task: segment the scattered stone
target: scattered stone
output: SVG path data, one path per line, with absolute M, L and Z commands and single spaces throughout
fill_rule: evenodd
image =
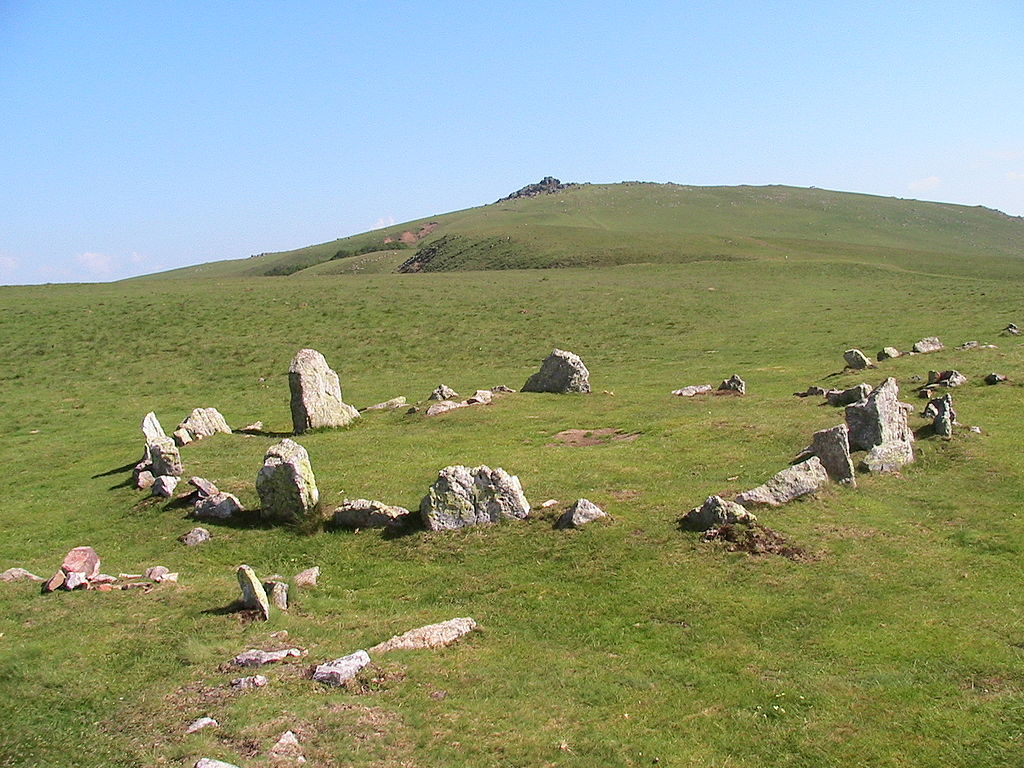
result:
M 134 477 L 134 485 L 139 490 L 151 489 L 155 482 L 155 478 L 152 473 L 147 469 L 140 469 L 138 465 L 133 473 Z
M 249 649 L 235 656 L 231 661 L 235 666 L 246 667 L 262 666 L 271 663 L 277 663 L 289 658 L 301 658 L 307 655 L 307 650 L 297 648 L 289 648 L 275 651 L 267 651 L 259 649 Z
M 953 370 L 939 371 L 929 371 L 928 376 L 928 383 L 951 388 L 961 386 L 968 381 L 967 377 L 958 371 Z
M 691 510 L 684 515 L 681 522 L 683 527 L 692 530 L 705 531 L 721 525 L 738 523 L 749 524 L 756 522 L 756 517 L 740 504 L 723 499 L 719 496 L 713 495 L 708 497 L 702 505 Z
M 313 566 L 302 571 L 295 576 L 294 581 L 294 585 L 301 587 L 311 587 L 316 586 L 321 572 L 319 566 Z
M 256 479 L 256 486 L 261 502 L 261 514 L 262 518 L 289 522 L 302 520 L 312 513 L 320 499 L 309 457 L 305 448 L 290 439 L 286 438 L 280 442 L 270 447 L 266 453 L 263 466 Z
M 944 346 L 937 337 L 926 337 L 915 343 L 912 348 L 912 351 L 919 354 L 935 352 L 944 349 Z
M 187 429 L 179 428 L 172 433 L 172 437 L 175 443 L 180 447 L 188 444 L 192 442 L 192 438 Z
M 200 498 L 209 497 L 213 496 L 219 493 L 217 486 L 205 478 L 194 476 L 189 478 L 188 484 L 193 486 L 196 490 Z
M 207 529 L 200 527 L 196 527 L 177 539 L 188 546 L 196 546 L 211 539 L 211 535 Z
M 268 678 L 262 675 L 255 675 L 253 676 L 241 677 L 231 680 L 231 686 L 236 689 L 243 690 L 258 688 L 266 686 L 269 682 Z
M 844 352 L 844 359 L 848 367 L 855 370 L 860 370 L 868 368 L 871 364 L 868 358 L 864 355 L 862 351 L 854 348 Z
M 1021 332 L 1016 324 L 1011 322 L 1003 329 L 1002 334 L 1005 335 L 1013 335 L 1015 336 L 1020 335 Z
M 866 398 L 871 393 L 871 386 L 865 383 L 862 383 L 845 390 L 832 390 L 825 395 L 828 403 L 833 406 L 843 406 L 858 402 Z
M 933 433 L 943 437 L 952 437 L 953 426 L 956 422 L 956 414 L 952 406 L 952 395 L 947 392 L 944 396 L 931 400 L 925 408 L 922 414 L 923 418 L 933 418 Z
M 208 727 L 219 727 L 218 721 L 208 716 L 204 716 L 197 719 L 189 725 L 185 732 L 187 734 L 191 734 Z
M 730 378 L 723 381 L 718 388 L 719 391 L 734 391 L 741 395 L 745 395 L 746 387 L 745 381 L 736 374 L 733 374 Z
M 441 384 L 429 395 L 427 399 L 433 401 L 445 401 L 454 400 L 459 397 L 458 393 L 453 389 L 445 384 Z
M 100 558 L 92 547 L 86 546 L 79 546 L 69 551 L 59 569 L 50 579 L 43 583 L 41 590 L 45 593 L 61 588 L 72 590 L 80 586 L 87 586 L 90 579 L 96 577 L 100 571 Z
M 402 525 L 407 521 L 410 511 L 402 507 L 388 505 L 376 500 L 358 499 L 344 501 L 334 512 L 334 524 L 342 527 L 359 529 L 364 528 L 394 528 Z
M 856 486 L 856 481 L 850 453 L 848 426 L 844 423 L 831 428 L 818 431 L 814 433 L 811 447 L 811 453 L 819 458 L 828 475 L 834 482 Z
M 188 417 L 179 424 L 174 434 L 176 441 L 184 439 L 184 442 L 177 442 L 181 445 L 220 433 L 231 434 L 231 430 L 223 416 L 216 408 L 195 408 Z
M 167 475 L 163 475 L 155 478 L 152 487 L 152 495 L 164 498 L 171 498 L 179 482 L 179 478 L 174 476 Z
M 902 353 L 897 349 L 888 345 L 878 352 L 876 359 L 880 362 L 888 359 L 892 359 L 900 357 Z
M 208 758 L 202 758 L 196 762 L 193 768 L 239 768 L 235 764 L 231 764 L 220 760 Z
M 289 383 L 291 394 L 291 411 L 294 431 L 298 435 L 310 429 L 326 427 L 344 427 L 360 416 L 358 410 L 343 402 L 341 386 L 337 373 L 329 367 L 324 356 L 316 350 L 306 348 L 298 351 L 289 367 Z
M 505 385 L 499 385 L 491 388 L 491 392 L 495 394 L 502 394 L 515 393 L 517 391 Z
M 1007 381 L 1007 376 L 996 372 L 992 372 L 986 376 L 984 380 L 987 385 L 995 385 Z
M 148 444 L 148 453 L 152 467 L 151 471 L 154 477 L 170 475 L 179 477 L 183 474 L 183 469 L 180 454 L 172 438 L 167 437 L 156 439 Z
M 370 663 L 370 658 L 365 650 L 359 650 L 353 653 L 317 666 L 313 675 L 313 679 L 324 684 L 339 686 L 351 679 L 364 667 Z
M 288 584 L 283 581 L 274 579 L 264 582 L 264 588 L 272 605 L 280 610 L 284 611 L 288 611 Z
M 712 385 L 708 384 L 702 384 L 700 385 L 689 385 L 671 392 L 672 395 L 682 397 L 692 397 L 700 394 L 704 394 L 712 391 Z
M 219 491 L 208 497 L 200 498 L 194 503 L 193 516 L 198 519 L 217 520 L 224 520 L 229 519 L 245 509 L 235 495 Z
M 826 485 L 828 481 L 828 475 L 818 456 L 812 457 L 777 473 L 767 483 L 740 494 L 736 498 L 737 503 L 747 507 L 764 505 L 774 507 L 784 504 L 801 496 L 815 492 Z
M 463 402 L 457 402 L 450 400 L 444 400 L 427 407 L 425 414 L 427 416 L 433 416 L 442 414 L 460 408 L 467 407 L 467 403 Z
M 503 519 L 521 519 L 529 516 L 530 506 L 523 493 L 519 479 L 500 468 L 491 469 L 484 464 L 473 469 L 460 465 L 452 465 L 441 470 L 437 479 L 421 503 L 420 512 L 425 526 L 430 530 L 449 530 L 472 525 L 493 523 Z
M 595 504 L 584 498 L 580 498 L 556 522 L 555 527 L 561 529 L 576 528 L 601 518 L 607 517 L 607 513 Z
M 149 579 L 157 583 L 166 582 L 177 582 L 179 575 L 177 572 L 171 572 L 166 566 L 154 566 L 147 569 L 144 574 L 144 578 Z
M 962 350 L 966 350 L 980 348 L 980 342 L 976 341 L 969 341 L 965 342 L 957 347 L 957 349 Z
M 982 433 L 982 428 L 978 426 L 969 426 L 969 431 L 973 433 L 980 434 Z
M 37 582 L 43 582 L 45 579 L 32 573 L 25 569 L 18 567 L 12 567 L 0 574 L 0 581 L 5 582 L 13 582 L 27 580 Z
M 821 396 L 825 396 L 830 392 L 838 392 L 838 390 L 830 389 L 826 389 L 815 385 L 811 385 L 803 392 L 795 392 L 793 396 L 802 397 Z
M 304 764 L 306 760 L 302 753 L 300 744 L 297 737 L 291 730 L 284 732 L 275 744 L 270 750 L 270 754 L 271 758 L 277 761 L 292 761 L 299 765 Z
M 144 416 L 141 426 L 147 445 L 159 439 L 162 439 L 167 437 L 161 425 L 154 412 L 151 411 Z
M 914 438 L 907 422 L 907 412 L 898 400 L 899 390 L 895 379 L 890 377 L 867 396 L 863 401 L 847 406 L 845 410 L 846 423 L 849 429 L 850 450 L 870 450 L 881 445 L 894 442 L 906 444 L 906 448 L 898 450 L 888 449 L 884 454 L 894 456 L 907 456 L 911 462 L 913 458 L 912 442 Z
M 388 652 L 394 650 L 407 650 L 430 649 L 447 646 L 455 642 L 465 635 L 477 628 L 478 624 L 474 619 L 467 617 L 461 617 L 411 630 L 400 635 L 395 636 L 371 648 L 370 652 L 376 654 Z
M 468 405 L 483 404 L 490 404 L 492 400 L 493 396 L 490 390 L 478 390 L 464 402 Z
M 531 376 L 521 389 L 525 392 L 580 393 L 590 393 L 589 371 L 579 356 L 571 352 L 555 348 L 543 362 L 539 371 Z
M 253 569 L 247 565 L 240 565 L 237 570 L 237 577 L 242 593 L 242 606 L 247 609 L 258 610 L 265 621 L 270 618 L 270 605 L 263 585 L 257 577 Z
M 387 410 L 392 410 L 407 406 L 407 401 L 405 396 L 400 396 L 395 398 L 366 407 L 364 410 L 368 411 Z
M 261 419 L 243 427 L 238 430 L 239 432 L 248 433 L 258 433 L 263 431 L 264 427 L 264 423 Z
M 861 467 L 870 473 L 886 473 L 897 472 L 905 465 L 913 462 L 914 456 L 911 443 L 897 440 L 883 443 L 872 448 L 861 462 Z
M 558 504 L 558 499 L 549 499 L 540 504 L 541 508 L 548 508 L 554 506 Z

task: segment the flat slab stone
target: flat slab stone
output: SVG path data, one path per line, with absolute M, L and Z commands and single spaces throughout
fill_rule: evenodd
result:
M 421 627 L 393 637 L 371 648 L 370 652 L 376 654 L 396 650 L 411 650 L 436 648 L 450 645 L 477 628 L 478 624 L 474 619 L 467 617 L 461 617 L 442 622 Z
M 816 492 L 828 483 L 828 474 L 817 455 L 777 473 L 767 483 L 738 495 L 735 501 L 745 507 L 762 506 L 776 507 L 802 496 Z
M 829 404 L 833 406 L 843 406 L 852 404 L 860 401 L 866 398 L 871 392 L 871 386 L 865 383 L 861 383 L 853 387 L 843 390 L 832 390 L 826 393 L 826 399 Z
M 405 396 L 400 396 L 386 401 L 369 406 L 365 409 L 366 411 L 389 410 L 397 409 L 407 405 L 407 401 Z
M 345 528 L 391 528 L 400 526 L 405 523 L 411 513 L 408 509 L 398 506 L 387 505 L 380 501 L 363 499 L 353 499 L 344 501 L 334 512 L 334 524 Z
M 14 567 L 6 570 L 0 576 L 0 581 L 7 582 L 13 582 L 27 580 L 37 582 L 43 582 L 45 579 L 32 573 L 25 569 L 18 567 Z
M 232 660 L 232 665 L 244 667 L 251 667 L 280 662 L 290 658 L 301 658 L 307 655 L 307 650 L 296 648 L 288 648 L 283 650 L 269 651 L 258 649 L 249 649 L 235 656 Z
M 450 400 L 444 400 L 428 406 L 425 413 L 426 416 L 435 416 L 457 409 L 467 407 L 467 402 L 457 402 Z
M 313 679 L 324 684 L 338 686 L 342 685 L 356 676 L 360 670 L 370 663 L 370 658 L 365 650 L 358 650 L 352 654 L 327 662 L 316 667 L 313 675 Z
M 690 397 L 711 392 L 713 388 L 711 384 L 702 384 L 698 385 L 689 385 L 673 391 L 671 393 L 672 395 L 682 397 Z
M 915 343 L 912 348 L 912 352 L 919 354 L 935 352 L 944 349 L 944 346 L 938 337 L 926 337 Z

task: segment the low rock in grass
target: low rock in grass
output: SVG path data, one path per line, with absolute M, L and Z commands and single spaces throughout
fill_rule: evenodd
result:
M 447 646 L 455 642 L 478 627 L 477 621 L 468 617 L 460 617 L 443 622 L 420 627 L 395 636 L 371 648 L 370 652 L 376 654 L 383 653 L 394 650 L 406 650 L 429 649 Z
M 494 523 L 504 519 L 523 519 L 530 514 L 530 506 L 523 493 L 518 477 L 511 475 L 501 468 L 492 469 L 486 465 L 470 468 L 460 465 L 452 465 L 441 470 L 437 479 L 421 503 L 420 512 L 425 526 L 430 530 L 449 530 L 473 525 Z
M 1002 330 L 1002 335 L 1009 335 L 1016 336 L 1020 335 L 1021 331 L 1016 324 L 1011 322 Z
M 959 387 L 968 382 L 968 378 L 957 370 L 946 370 L 944 371 L 929 371 L 928 376 L 928 384 L 941 386 L 951 388 Z
M 912 350 L 914 353 L 921 354 L 930 353 L 943 350 L 944 346 L 938 337 L 927 337 L 920 340 L 913 345 Z
M 485 404 L 489 404 L 492 402 L 493 396 L 490 390 L 482 389 L 484 390 L 477 389 L 473 395 L 466 399 L 465 403 L 468 405 Z
M 805 391 L 792 393 L 795 396 L 800 397 L 825 396 L 830 392 L 836 392 L 839 390 L 828 389 L 815 385 L 810 385 Z
M 219 727 L 218 721 L 208 716 L 204 716 L 193 721 L 186 729 L 185 733 L 188 734 L 194 733 L 208 727 Z
M 458 393 L 453 389 L 445 384 L 441 384 L 433 390 L 433 392 L 426 398 L 431 401 L 452 401 L 459 397 Z
M 237 576 L 242 595 L 241 601 L 244 608 L 258 611 L 259 615 L 265 620 L 269 619 L 270 613 L 270 604 L 265 590 L 262 583 L 257 577 L 253 569 L 247 565 L 240 565 L 237 570 Z
M 283 733 L 269 751 L 271 759 L 277 763 L 284 763 L 291 762 L 297 764 L 302 764 L 306 762 L 298 739 L 294 732 L 288 730 Z
M 673 391 L 670 393 L 674 396 L 685 397 L 693 397 L 700 394 L 704 394 L 712 391 L 712 385 L 708 384 L 702 384 L 698 385 L 689 385 Z
M 240 690 L 247 690 L 266 686 L 269 682 L 268 678 L 262 675 L 241 677 L 232 679 L 230 683 L 231 687 Z
M 744 380 L 736 374 L 734 374 L 727 379 L 722 381 L 718 388 L 719 391 L 726 392 L 735 392 L 740 395 L 745 395 L 746 389 L 746 384 Z
M 400 396 L 395 398 L 369 406 L 364 409 L 366 411 L 392 410 L 407 406 L 407 401 L 405 396 Z
M 829 404 L 836 407 L 843 406 L 858 402 L 866 398 L 871 393 L 871 386 L 865 383 L 862 383 L 844 390 L 832 390 L 826 394 L 826 399 Z
M 435 416 L 457 409 L 467 407 L 467 402 L 458 402 L 450 400 L 443 400 L 427 407 L 425 414 L 427 416 Z
M 240 768 L 234 764 L 219 760 L 210 758 L 201 758 L 194 764 L 193 768 Z
M 205 520 L 227 520 L 245 510 L 238 498 L 229 493 L 219 491 L 210 496 L 200 498 L 194 503 L 193 516 L 198 519 Z
M 43 593 L 51 592 L 59 588 L 71 590 L 81 586 L 88 586 L 89 581 L 100 574 L 100 558 L 93 548 L 89 546 L 79 546 L 69 551 L 57 572 L 50 579 L 43 583 L 42 588 Z
M 595 520 L 607 517 L 607 513 L 595 504 L 584 498 L 580 498 L 555 522 L 555 527 L 559 529 L 578 528 Z
M 137 464 L 133 472 L 133 484 L 136 489 L 141 490 L 151 489 L 155 482 L 155 478 L 151 471 L 152 463 L 145 462 Z
M 153 496 L 164 498 L 171 498 L 180 480 L 177 476 L 163 475 L 154 479 L 151 492 Z
M 170 571 L 166 566 L 152 566 L 144 571 L 144 578 L 151 580 L 158 583 L 167 582 L 173 583 L 178 581 L 179 573 Z
M 321 572 L 319 566 L 313 566 L 302 571 L 296 575 L 293 581 L 296 586 L 301 587 L 311 587 L 316 586 Z
M 183 535 L 178 539 L 187 546 L 196 546 L 211 540 L 210 532 L 206 529 L 201 527 L 196 527 Z
M 914 461 L 913 446 L 908 441 L 894 440 L 885 442 L 871 448 L 861 462 L 861 468 L 872 473 L 890 473 L 897 472 L 906 465 Z
M 396 528 L 405 524 L 411 514 L 409 510 L 403 507 L 388 505 L 376 500 L 358 499 L 344 501 L 334 512 L 334 524 L 341 527 L 356 529 L 369 528 Z
M 777 473 L 766 483 L 758 487 L 739 494 L 736 498 L 736 502 L 746 507 L 767 506 L 776 507 L 800 497 L 818 491 L 828 483 L 828 474 L 817 455 Z
M 986 376 L 984 380 L 987 385 L 995 385 L 1004 382 L 1008 380 L 1006 375 L 994 372 L 992 372 Z
M 353 653 L 317 666 L 313 674 L 313 680 L 329 685 L 340 686 L 354 678 L 364 667 L 370 663 L 370 658 L 365 650 L 359 650 Z
M 0 581 L 5 582 L 12 582 L 28 580 L 28 581 L 41 582 L 45 581 L 45 579 L 34 574 L 25 569 L 18 567 L 14 567 L 6 570 L 0 576 Z
M 261 502 L 260 517 L 283 522 L 296 522 L 306 519 L 314 512 L 319 500 L 319 494 L 308 453 L 303 446 L 287 438 L 267 449 L 264 464 L 257 476 L 256 486 Z
M 682 527 L 690 530 L 705 531 L 720 525 L 741 523 L 748 524 L 756 522 L 756 517 L 740 504 L 726 500 L 717 495 L 713 495 L 708 497 L 702 505 L 694 508 L 685 514 L 681 521 Z
M 896 348 L 888 346 L 878 352 L 876 359 L 880 362 L 888 359 L 892 359 L 900 357 L 902 353 Z
M 494 394 L 502 394 L 515 393 L 517 391 L 505 385 L 497 385 L 489 390 Z
M 868 368 L 871 364 L 870 361 L 862 351 L 854 348 L 855 349 L 849 349 L 844 352 L 844 359 L 848 368 L 855 370 L 860 370 Z
M 180 423 L 174 433 L 177 439 L 184 439 L 179 445 L 209 437 L 218 433 L 231 434 L 231 430 L 223 416 L 216 408 L 195 408 L 189 416 Z
M 833 427 L 815 432 L 812 439 L 811 453 L 819 458 L 829 477 L 835 482 L 855 486 L 856 482 L 854 468 L 850 452 L 848 428 L 845 423 Z
M 586 394 L 591 392 L 588 369 L 579 356 L 575 353 L 555 348 L 543 362 L 539 371 L 528 378 L 522 389 L 523 392 L 572 393 Z
M 231 661 L 235 666 L 246 667 L 262 666 L 267 664 L 280 662 L 290 658 L 301 658 L 307 655 L 307 650 L 294 647 L 275 651 L 267 651 L 259 649 L 249 649 L 235 656 Z

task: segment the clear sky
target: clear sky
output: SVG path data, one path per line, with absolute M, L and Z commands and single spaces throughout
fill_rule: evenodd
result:
M 1024 1 L 893 2 L 732 0 L 600 2 L 399 2 L 197 2 L 0 0 L 0 283 L 106 280 L 194 263 L 299 247 L 406 220 L 487 203 L 543 176 L 594 183 L 639 180 L 705 185 L 788 184 L 981 205 L 1024 216 Z

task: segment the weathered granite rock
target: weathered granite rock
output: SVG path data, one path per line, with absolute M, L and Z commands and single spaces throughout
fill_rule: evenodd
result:
M 426 527 L 430 530 L 449 530 L 472 525 L 493 523 L 503 519 L 521 519 L 529 516 L 530 506 L 523 493 L 518 477 L 509 474 L 501 468 L 492 469 L 483 465 L 471 469 L 461 465 L 452 465 L 441 470 L 437 479 L 421 502 L 420 513 Z
M 607 513 L 595 504 L 584 498 L 580 498 L 557 520 L 555 527 L 560 529 L 577 528 L 598 519 L 607 517 Z
M 1003 374 L 992 372 L 986 376 L 984 380 L 987 385 L 995 385 L 1007 381 L 1007 376 Z
M 397 409 L 407 405 L 407 401 L 405 396 L 400 396 L 386 401 L 369 406 L 365 409 L 366 411 L 389 410 Z
M 237 570 L 237 577 L 242 593 L 242 606 L 247 609 L 258 610 L 265 621 L 270 618 L 270 604 L 262 583 L 257 577 L 253 569 L 247 565 L 240 565 Z
M 155 478 L 151 471 L 147 469 L 140 469 L 138 465 L 133 473 L 134 477 L 134 485 L 139 490 L 151 489 L 155 482 Z M 152 466 L 148 464 L 144 466 Z
M 174 434 L 177 439 L 182 431 L 188 442 L 199 440 L 220 433 L 231 434 L 231 430 L 223 416 L 216 408 L 195 408 L 188 417 L 179 424 Z
M 741 395 L 745 395 L 746 387 L 745 381 L 736 374 L 734 374 L 729 378 L 722 381 L 718 388 L 719 391 L 734 391 Z
M 152 495 L 157 497 L 168 498 L 172 497 L 179 482 L 179 478 L 174 476 L 167 475 L 163 475 L 155 478 L 152 487 Z
M 359 650 L 353 653 L 317 666 L 313 675 L 313 679 L 324 684 L 339 686 L 356 676 L 361 669 L 370 663 L 370 658 L 365 650 Z
M 207 479 L 200 477 L 194 476 L 189 478 L 188 483 L 194 487 L 200 498 L 216 495 L 219 491 L 216 485 Z
M 141 426 L 147 445 L 159 439 L 162 439 L 167 437 L 161 425 L 154 412 L 151 411 L 144 416 Z
M 230 684 L 234 688 L 240 690 L 245 690 L 263 687 L 269 683 L 269 679 L 262 675 L 242 677 L 233 679 Z
M 261 516 L 265 519 L 284 521 L 298 521 L 306 518 L 314 511 L 319 500 L 319 494 L 308 454 L 304 447 L 287 438 L 267 449 L 264 464 L 256 479 L 256 486 L 261 502 Z
M 453 389 L 445 384 L 441 384 L 428 396 L 428 400 L 435 401 L 452 401 L 459 397 L 458 393 Z
M 919 354 L 935 352 L 944 349 L 944 346 L 937 337 L 927 337 L 920 340 L 913 345 L 912 351 Z
M 831 428 L 815 432 L 812 439 L 811 452 L 819 458 L 829 477 L 835 482 L 855 486 L 856 480 L 850 452 L 848 428 L 845 423 Z
M 849 429 L 849 441 L 851 450 L 869 450 L 884 443 L 893 442 L 904 442 L 908 444 L 913 443 L 913 435 L 907 423 L 906 412 L 898 400 L 899 390 L 895 379 L 890 377 L 860 402 L 848 405 L 845 410 L 846 423 Z M 912 447 L 907 453 L 912 456 Z
M 777 473 L 766 483 L 758 487 L 739 494 L 735 501 L 745 507 L 758 506 L 780 506 L 801 496 L 816 492 L 828 483 L 828 475 L 818 456 L 812 457 Z
M 177 582 L 179 575 L 177 572 L 172 572 L 165 566 L 158 566 L 147 568 L 144 574 L 144 578 L 149 579 L 157 583 L 168 582 Z
M 861 350 L 855 348 L 844 351 L 844 357 L 847 367 L 857 370 L 861 370 L 869 367 L 871 363 Z
M 301 746 L 297 737 L 292 731 L 289 730 L 284 732 L 275 744 L 270 748 L 269 753 L 272 759 L 275 763 L 290 762 L 297 764 L 304 764 L 306 761 L 302 753 Z
M 756 522 L 756 517 L 740 504 L 723 499 L 715 494 L 708 497 L 702 505 L 694 508 L 685 514 L 682 519 L 683 527 L 693 530 L 704 531 L 723 524 L 750 524 Z
M 888 345 L 878 352 L 876 359 L 880 362 L 889 359 L 897 358 L 901 356 L 901 352 L 897 349 Z
M 931 400 L 925 408 L 922 414 L 923 418 L 933 418 L 933 433 L 943 437 L 952 437 L 953 426 L 956 422 L 957 415 L 952 406 L 952 395 L 947 392 L 944 396 Z
M 392 528 L 400 526 L 407 522 L 410 511 L 402 507 L 388 505 L 376 500 L 358 499 L 344 500 L 341 506 L 334 510 L 334 525 L 349 528 Z
M 488 404 L 492 402 L 493 394 L 488 390 L 478 390 L 465 401 L 467 405 L 484 404 Z
M 522 388 L 523 392 L 582 393 L 590 393 L 589 371 L 579 356 L 571 352 L 555 348 L 543 362 L 538 372 L 530 376 Z
M 187 429 L 179 428 L 172 433 L 172 437 L 176 445 L 180 447 L 190 443 L 194 440 Z
M 148 451 L 152 467 L 151 471 L 154 477 L 166 475 L 181 477 L 183 469 L 179 451 L 173 440 L 168 437 L 154 439 L 148 446 Z
M 275 651 L 267 651 L 259 649 L 249 649 L 235 656 L 231 661 L 235 666 L 248 667 L 262 666 L 271 663 L 277 663 L 289 658 L 301 658 L 307 655 L 307 650 L 294 647 Z
M 933 370 L 928 372 L 928 385 L 935 384 L 941 386 L 953 388 L 961 386 L 967 382 L 967 377 L 958 371 L 954 370 L 936 371 Z
M 843 406 L 858 402 L 866 398 L 871 393 L 871 387 L 866 382 L 844 390 L 832 390 L 826 394 L 826 399 L 829 404 L 833 406 Z
M 498 385 L 491 388 L 491 392 L 495 394 L 502 394 L 515 393 L 517 391 L 505 385 Z
M 283 611 L 288 611 L 288 584 L 278 579 L 274 579 L 264 582 L 264 587 L 271 605 Z
M 208 727 L 219 727 L 218 721 L 205 715 L 193 721 L 188 727 L 185 732 L 187 734 L 191 734 Z
M 14 567 L 6 570 L 0 576 L 0 581 L 5 582 L 13 582 L 27 580 L 37 582 L 43 582 L 45 579 L 34 574 L 25 569 L 18 567 Z
M 201 497 L 194 503 L 193 516 L 198 519 L 213 520 L 224 520 L 229 519 L 245 509 L 235 495 L 219 491 L 208 497 Z
M 291 394 L 291 410 L 294 432 L 300 434 L 310 429 L 325 427 L 344 427 L 360 416 L 357 409 L 343 402 L 341 386 L 337 373 L 329 367 L 323 355 L 315 350 L 306 348 L 298 351 L 289 367 L 289 382 Z
M 457 409 L 467 407 L 467 402 L 458 402 L 450 400 L 443 400 L 429 406 L 426 410 L 425 416 L 435 416 Z
M 904 466 L 914 461 L 913 449 L 910 442 L 894 440 L 873 447 L 864 458 L 861 463 L 861 467 L 865 470 L 872 473 L 886 473 L 897 472 Z
M 704 394 L 712 391 L 712 385 L 708 384 L 702 384 L 700 385 L 689 385 L 671 392 L 672 395 L 682 397 L 692 397 L 700 394 Z
M 316 586 L 321 571 L 317 565 L 302 571 L 296 575 L 293 581 L 296 586 L 303 587 L 311 587 Z
M 200 527 L 196 527 L 179 537 L 179 541 L 188 546 L 196 546 L 211 540 L 211 535 L 207 529 Z
M 42 592 L 51 592 L 58 588 L 72 590 L 80 586 L 86 586 L 90 580 L 99 575 L 100 571 L 100 558 L 91 546 L 79 546 L 70 550 L 64 559 L 58 571 L 42 585 Z
M 194 764 L 193 768 L 240 768 L 234 764 L 219 760 L 205 757 L 200 759 Z M 238 688 L 243 686 L 234 686 Z
M 425 626 L 394 636 L 370 649 L 370 653 L 378 654 L 396 650 L 408 650 L 431 649 L 450 645 L 477 628 L 478 624 L 474 619 L 467 617 L 460 617 L 443 622 Z

